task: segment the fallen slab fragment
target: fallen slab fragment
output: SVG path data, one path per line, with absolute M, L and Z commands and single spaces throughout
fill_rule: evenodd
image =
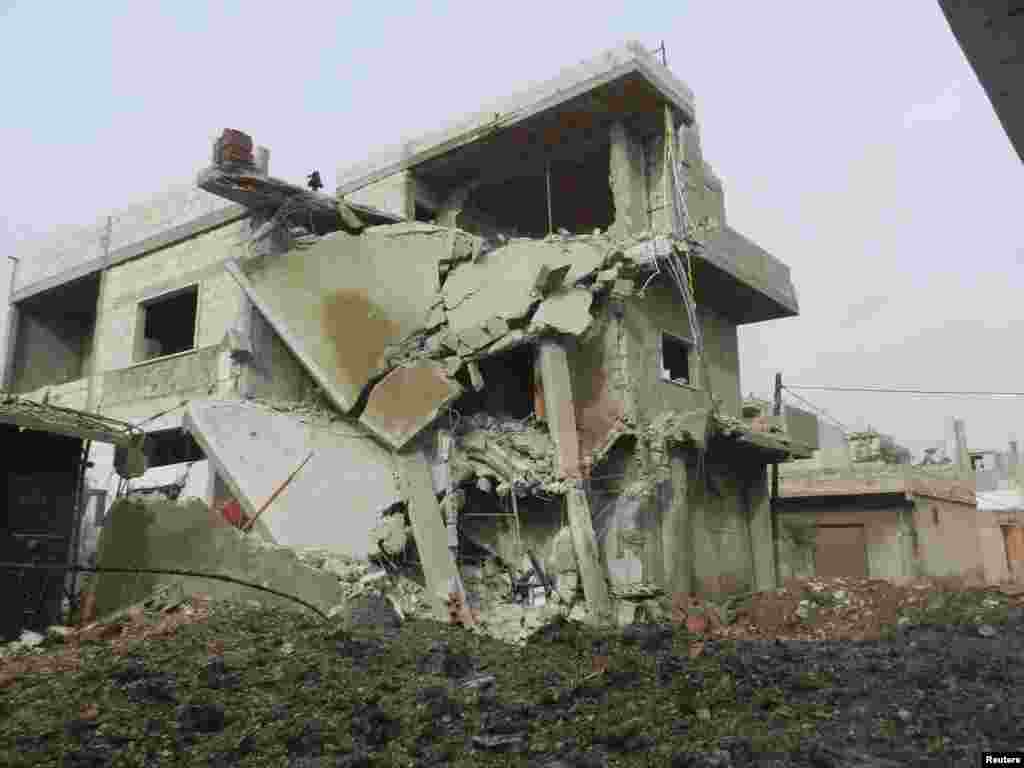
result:
M 425 361 L 415 365 L 396 368 L 372 388 L 365 410 L 358 420 L 397 451 L 404 448 L 415 436 L 432 423 L 445 406 L 461 395 L 464 390 L 458 383 L 447 376 L 444 366 L 433 361 Z
M 465 246 L 465 232 L 413 222 L 367 228 L 359 237 L 336 231 L 308 247 L 269 258 L 253 260 L 242 266 L 233 263 L 226 266 L 262 314 L 339 409 L 349 413 L 382 362 L 386 349 L 422 329 L 437 301 L 439 261 Z
M 288 550 L 270 547 L 256 537 L 246 536 L 231 526 L 202 502 L 194 499 L 184 503 L 127 498 L 117 501 L 109 512 L 99 541 L 98 562 L 99 567 L 190 570 L 228 576 L 265 586 L 301 598 L 325 611 L 340 601 L 342 594 L 338 581 L 329 574 L 305 566 Z M 144 599 L 160 585 L 175 584 L 182 595 L 202 594 L 218 599 L 255 599 L 265 603 L 297 608 L 292 601 L 239 585 L 212 579 L 151 574 L 127 574 L 99 573 L 93 579 L 97 614 L 103 616 Z
M 531 320 L 531 332 L 538 332 L 551 329 L 557 332 L 579 336 L 585 332 L 593 320 L 590 310 L 593 300 L 593 295 L 589 290 L 576 288 L 557 292 L 542 302 Z
M 528 314 L 533 303 L 541 298 L 538 287 L 552 272 L 565 273 L 560 283 L 571 287 L 577 280 L 598 270 L 603 264 L 607 250 L 598 243 L 581 239 L 565 240 L 538 240 L 518 239 L 488 253 L 478 262 L 463 262 L 450 273 L 443 288 L 449 328 L 456 333 L 483 326 L 492 318 L 512 319 L 521 318 Z
M 275 543 L 288 546 L 328 546 L 356 557 L 366 557 L 369 547 L 369 532 L 379 523 L 381 513 L 401 500 L 391 456 L 359 423 L 318 420 L 307 413 L 305 419 L 258 404 L 239 401 L 193 401 L 188 405 L 183 420 L 183 427 L 191 432 L 249 517 L 254 516 L 308 456 L 313 455 L 262 513 L 254 530 L 269 535 Z
M 442 620 L 447 618 L 447 598 L 454 584 L 458 593 L 463 591 L 454 560 L 448 546 L 448 539 L 440 506 L 435 495 L 430 465 L 425 455 L 420 452 L 396 454 L 396 460 L 407 504 L 408 512 L 426 585 L 426 595 L 435 618 Z

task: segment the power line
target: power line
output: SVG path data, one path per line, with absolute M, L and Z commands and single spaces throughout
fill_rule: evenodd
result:
M 840 428 L 844 433 L 848 433 L 852 431 L 845 425 L 832 416 L 825 410 L 815 405 L 806 399 L 795 393 L 790 392 L 789 396 L 798 400 L 816 412 L 822 415 L 828 420 Z M 782 387 L 784 394 L 789 386 L 788 385 Z
M 995 397 L 1024 397 L 1024 392 L 965 391 L 939 391 L 874 387 L 819 386 L 799 385 L 792 385 L 786 384 L 784 389 L 814 390 L 821 391 L 850 392 L 883 393 L 913 394 L 918 395 L 941 396 Z

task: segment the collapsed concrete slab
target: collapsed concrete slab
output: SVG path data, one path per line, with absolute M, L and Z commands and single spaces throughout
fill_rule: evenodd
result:
M 437 417 L 444 407 L 462 394 L 463 389 L 458 383 L 447 376 L 444 366 L 429 360 L 414 365 L 396 368 L 372 388 L 365 410 L 359 418 L 362 423 L 396 450 L 402 449 Z
M 526 317 L 534 302 L 542 298 L 541 288 L 550 287 L 549 278 L 567 266 L 560 284 L 568 286 L 598 270 L 605 260 L 608 250 L 605 240 L 600 238 L 574 238 L 563 240 L 540 240 L 517 239 L 485 255 L 479 260 L 460 264 L 449 274 L 443 289 L 449 329 L 458 333 L 483 326 L 493 317 L 510 320 Z
M 392 456 L 356 423 L 332 423 L 326 418 L 318 422 L 311 416 L 305 419 L 258 404 L 236 401 L 194 401 L 187 406 L 182 426 L 191 432 L 245 511 L 252 518 L 308 456 L 310 458 L 260 516 L 258 525 L 276 543 L 288 546 L 315 546 L 327 543 L 344 553 L 363 558 L 369 553 L 369 532 L 379 523 L 381 513 L 401 501 Z
M 341 411 L 352 411 L 363 391 L 380 368 L 385 349 L 420 330 L 436 304 L 439 263 L 463 252 L 471 253 L 475 240 L 463 232 L 413 222 L 367 228 L 359 237 L 336 231 L 306 248 L 298 248 L 276 256 L 252 260 L 243 265 L 231 264 L 227 267 L 251 300 Z
M 303 599 L 326 612 L 343 599 L 341 587 L 333 575 L 302 564 L 290 550 L 268 546 L 257 537 L 244 535 L 199 500 L 182 503 L 129 498 L 117 501 L 110 510 L 99 542 L 98 563 L 99 567 L 190 570 L 228 576 L 265 586 Z M 204 594 L 216 599 L 258 600 L 263 603 L 304 610 L 293 601 L 239 585 L 212 579 L 153 574 L 124 574 L 100 573 L 92 579 L 97 615 L 103 616 L 143 600 L 160 584 L 176 585 L 184 595 Z

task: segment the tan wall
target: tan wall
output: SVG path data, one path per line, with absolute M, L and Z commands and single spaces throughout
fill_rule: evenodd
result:
M 982 553 L 977 507 L 931 498 L 919 497 L 915 500 L 914 521 L 917 532 L 919 559 L 923 575 L 934 576 L 944 576 L 971 573 L 983 574 L 985 569 Z M 934 511 L 938 511 L 938 525 L 935 521 Z

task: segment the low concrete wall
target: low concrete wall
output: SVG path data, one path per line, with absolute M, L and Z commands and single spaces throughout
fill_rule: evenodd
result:
M 342 602 L 342 592 L 335 576 L 303 566 L 290 550 L 270 548 L 254 536 L 245 536 L 197 499 L 184 503 L 122 499 L 112 507 L 99 540 L 98 566 L 113 567 L 192 570 L 229 576 L 259 584 L 302 598 L 325 611 Z M 102 616 L 144 599 L 159 584 L 180 583 L 186 593 L 204 593 L 216 599 L 255 599 L 265 604 L 302 609 L 297 603 L 260 591 L 218 580 L 164 575 L 145 575 L 98 574 L 93 578 L 97 615 Z

